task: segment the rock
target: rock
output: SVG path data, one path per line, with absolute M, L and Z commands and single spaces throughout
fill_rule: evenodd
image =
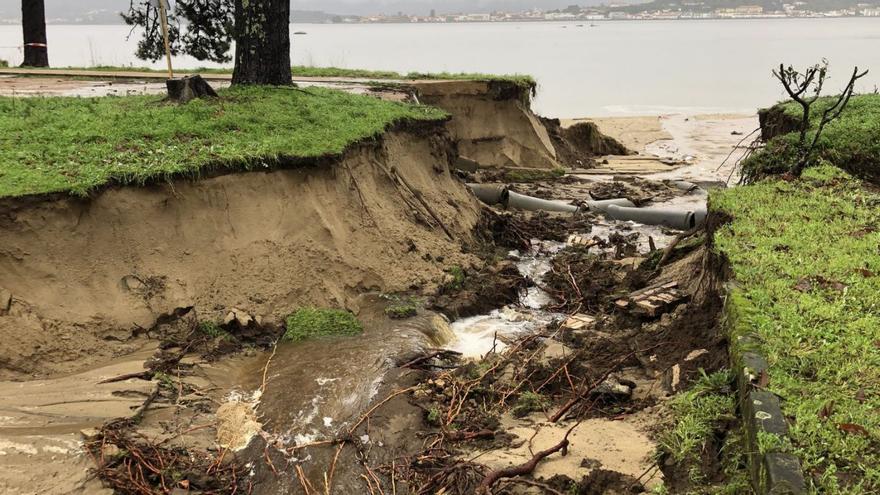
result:
M 612 396 L 616 398 L 629 399 L 632 395 L 632 388 L 616 379 L 617 378 L 608 378 L 594 389 L 593 394 Z
M 255 321 L 253 317 L 247 313 L 241 310 L 233 308 L 229 312 L 224 319 L 223 324 L 224 326 L 228 326 L 234 323 L 240 327 L 245 328 Z

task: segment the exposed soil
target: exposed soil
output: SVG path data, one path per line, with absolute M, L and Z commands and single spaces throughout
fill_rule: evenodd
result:
M 444 109 L 454 116 L 447 126 L 453 138 L 457 143 L 460 155 L 485 167 L 493 168 L 502 167 L 550 169 L 559 167 L 557 153 L 548 132 L 537 116 L 533 114 L 521 92 L 490 91 L 490 84 L 483 82 L 456 81 L 416 85 L 423 103 Z
M 454 266 L 470 267 L 477 258 L 460 252 L 479 216 L 476 201 L 450 173 L 449 164 L 453 157 L 448 140 L 399 132 L 385 135 L 378 143 L 353 149 L 337 166 L 247 173 L 137 188 L 112 188 L 85 200 L 67 198 L 27 201 L 6 200 L 0 204 L 0 225 L 4 240 L 0 253 L 0 281 L 12 295 L 12 309 L 0 319 L 0 377 L 16 379 L 72 371 L 138 347 L 135 337 L 178 308 L 195 307 L 203 319 L 221 320 L 231 308 L 238 308 L 271 324 L 301 305 L 345 307 L 356 310 L 356 297 L 366 292 L 432 291 L 444 281 L 444 270 Z M 426 211 L 413 192 L 433 207 Z M 394 173 L 407 183 L 392 179 Z
M 607 155 L 626 155 L 634 153 L 614 138 L 604 135 L 596 124 L 591 122 L 580 122 L 568 127 L 563 127 L 558 119 L 552 119 L 542 118 L 541 120 L 547 129 L 556 149 L 558 158 L 561 164 L 570 168 L 593 168 L 595 158 Z

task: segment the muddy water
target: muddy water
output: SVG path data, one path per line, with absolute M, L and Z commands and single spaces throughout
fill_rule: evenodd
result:
M 299 343 L 280 343 L 270 363 L 266 375 L 265 391 L 260 399 L 259 410 L 263 429 L 276 435 L 285 446 L 301 445 L 332 437 L 357 420 L 376 395 L 386 374 L 406 358 L 427 349 L 442 346 L 452 339 L 447 323 L 438 315 L 427 313 L 405 320 L 389 320 L 382 311 L 383 304 L 376 300 L 358 315 L 366 330 L 361 336 L 353 337 L 321 339 Z M 245 364 L 239 372 L 242 394 L 251 394 L 262 387 L 262 378 L 269 356 L 264 355 Z

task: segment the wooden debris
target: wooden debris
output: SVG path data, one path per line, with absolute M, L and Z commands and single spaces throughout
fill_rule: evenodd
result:
M 563 323 L 562 327 L 569 330 L 581 330 L 587 327 L 595 325 L 596 320 L 594 317 L 584 314 L 579 314 L 574 315 L 570 317 Z
M 578 235 L 573 234 L 568 237 L 567 242 L 568 246 L 578 246 L 588 248 L 598 245 L 600 242 L 599 240 L 591 239 Z
M 663 313 L 689 298 L 688 294 L 679 289 L 677 282 L 670 282 L 662 285 L 654 286 L 636 291 L 621 299 L 615 302 L 616 307 L 620 309 L 630 309 L 635 312 L 644 314 L 651 317 L 655 317 Z

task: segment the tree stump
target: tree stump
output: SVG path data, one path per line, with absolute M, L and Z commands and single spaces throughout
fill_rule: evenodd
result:
M 186 103 L 196 98 L 213 97 L 219 97 L 216 92 L 199 74 L 178 79 L 170 79 L 166 81 L 168 93 L 168 100 L 174 101 L 180 103 Z

